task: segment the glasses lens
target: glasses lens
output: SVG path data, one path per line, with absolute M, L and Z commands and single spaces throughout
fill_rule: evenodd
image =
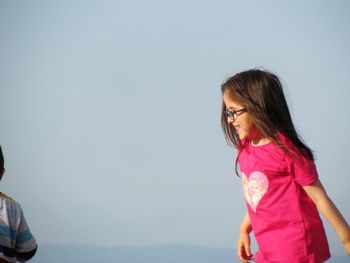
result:
M 234 113 L 230 111 L 227 109 L 225 109 L 225 114 L 227 118 L 233 119 L 234 117 Z
M 230 111 L 227 109 L 225 109 L 225 111 L 226 117 L 234 120 L 237 118 L 237 113 L 238 113 L 246 111 L 245 108 L 242 108 L 242 109 Z

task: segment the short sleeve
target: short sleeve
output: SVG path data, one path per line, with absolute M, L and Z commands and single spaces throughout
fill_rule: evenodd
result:
M 298 184 L 302 186 L 310 185 L 315 182 L 318 178 L 318 173 L 314 161 L 308 158 L 304 155 L 301 152 L 286 136 L 280 133 L 279 138 L 283 144 L 287 147 L 289 151 L 284 153 L 286 163 L 289 171 L 291 175 Z
M 21 209 L 20 214 L 20 220 L 17 231 L 16 242 L 16 251 L 17 253 L 26 252 L 30 251 L 36 248 L 36 241 L 30 230 L 25 218 L 24 215 L 23 211 Z
M 311 184 L 315 182 L 318 178 L 318 173 L 314 162 L 311 160 L 300 154 L 297 155 L 293 154 L 293 158 L 287 154 L 286 159 L 287 157 L 287 163 L 292 176 L 293 176 L 296 182 L 302 186 L 310 185 Z
M 19 203 L 7 196 L 3 194 L 0 197 L 0 205 L 2 209 L 0 214 L 1 220 L 1 228 L 6 230 L 4 235 L 1 236 L 1 241 L 2 251 L 0 251 L 0 259 L 2 258 L 9 262 L 13 262 L 17 261 L 24 262 L 33 257 L 36 252 L 37 248 L 36 240 L 31 233 L 29 229 L 28 225 L 26 221 L 21 207 Z

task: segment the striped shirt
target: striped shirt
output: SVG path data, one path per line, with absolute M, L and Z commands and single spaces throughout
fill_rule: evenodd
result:
M 37 247 L 36 241 L 31 233 L 27 224 L 21 207 L 19 203 L 2 193 L 0 193 L 0 257 L 8 262 L 18 262 L 16 261 L 24 262 L 33 257 L 36 251 Z

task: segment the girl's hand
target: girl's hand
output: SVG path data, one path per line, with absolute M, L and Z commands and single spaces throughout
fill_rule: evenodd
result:
M 238 239 L 237 250 L 237 254 L 241 262 L 245 263 L 249 263 L 249 260 L 253 260 L 253 256 L 251 252 L 250 245 L 250 238 L 249 233 L 248 233 L 245 231 L 240 231 L 240 234 Z
M 346 241 L 348 242 L 344 242 L 344 244 L 343 244 L 346 251 L 349 256 L 350 256 L 350 240 Z

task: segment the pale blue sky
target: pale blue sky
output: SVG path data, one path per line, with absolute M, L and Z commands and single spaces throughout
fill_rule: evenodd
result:
M 159 1 L 106 1 L 44 1 L 0 1 L 0 140 L 5 156 L 7 172 L 0 189 L 20 202 L 38 242 L 42 244 L 139 245 L 182 243 L 223 247 L 235 247 L 238 227 L 245 208 L 239 179 L 234 174 L 235 151 L 226 145 L 220 126 L 221 83 L 227 76 L 252 67 L 263 66 L 279 75 L 283 83 L 296 126 L 308 144 L 316 153 L 318 170 L 330 196 L 350 221 L 349 194 L 349 171 L 346 166 L 350 159 L 349 125 L 350 19 L 350 1 Z M 332 250 L 337 253 L 342 251 L 342 246 L 326 222 Z

